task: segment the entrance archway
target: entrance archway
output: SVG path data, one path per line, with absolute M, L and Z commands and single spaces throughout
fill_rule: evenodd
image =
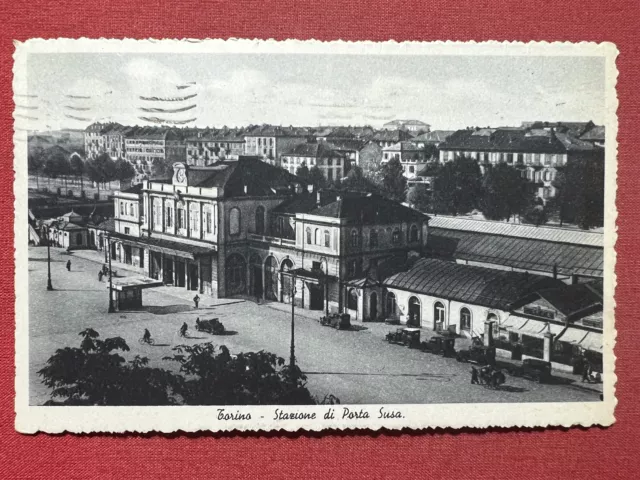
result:
M 225 277 L 226 296 L 227 295 L 241 294 L 246 292 L 246 261 L 242 255 L 235 253 L 226 258 Z
M 418 298 L 414 296 L 409 298 L 408 309 L 408 317 L 407 324 L 418 326 L 422 325 L 421 324 L 421 306 L 420 302 Z
M 369 300 L 370 305 L 369 306 L 369 314 L 371 322 L 376 320 L 378 315 L 377 310 L 377 293 L 373 291 L 370 295 Z
M 78 233 L 76 236 L 76 245 L 83 245 L 83 237 L 82 233 Z
M 308 289 L 310 295 L 309 308 L 312 310 L 322 310 L 324 307 L 324 289 L 322 285 L 307 283 Z

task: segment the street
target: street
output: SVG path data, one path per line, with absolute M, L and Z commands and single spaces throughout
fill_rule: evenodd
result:
M 29 265 L 30 405 L 40 405 L 49 399 L 49 390 L 40 381 L 37 372 L 57 348 L 80 345 L 79 331 L 90 327 L 98 331 L 101 337 L 122 336 L 132 350 L 123 355 L 127 360 L 139 355 L 148 357 L 152 366 L 175 368 L 175 363 L 161 359 L 172 354 L 172 347 L 186 343 L 212 342 L 226 345 L 232 353 L 263 350 L 275 353 L 288 360 L 290 343 L 290 306 L 281 304 L 257 305 L 253 302 L 239 299 L 221 299 L 217 301 L 202 295 L 200 309 L 194 310 L 192 299 L 194 292 L 164 286 L 143 292 L 143 310 L 108 314 L 107 282 L 98 282 L 101 257 L 99 253 L 82 252 L 83 256 L 94 255 L 95 262 L 55 247 L 51 249 L 53 291 L 47 291 L 47 248 L 29 246 Z M 321 313 L 296 309 L 295 340 L 296 361 L 308 376 L 308 387 L 321 401 L 327 393 L 337 396 L 343 404 L 506 402 L 543 402 L 598 401 L 598 393 L 578 384 L 538 384 L 524 379 L 507 376 L 507 383 L 497 390 L 470 384 L 470 365 L 400 346 L 387 344 L 383 337 L 392 327 L 378 323 L 356 324 L 351 331 L 339 331 L 322 326 L 315 320 Z M 217 317 L 232 334 L 224 336 L 214 336 L 194 331 L 196 317 L 203 319 Z M 137 343 L 146 327 L 156 342 L 154 346 Z M 185 320 L 189 326 L 189 338 L 180 338 L 177 331 Z M 113 268 L 121 275 L 134 275 L 114 263 Z M 66 261 L 71 259 L 71 272 L 66 271 Z

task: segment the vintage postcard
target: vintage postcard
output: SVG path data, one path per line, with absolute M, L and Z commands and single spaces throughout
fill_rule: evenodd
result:
M 16 428 L 21 432 L 240 431 L 610 425 L 615 421 L 615 286 L 617 111 L 615 45 L 594 43 L 350 42 L 223 40 L 35 39 L 15 44 L 14 85 L 15 110 Z

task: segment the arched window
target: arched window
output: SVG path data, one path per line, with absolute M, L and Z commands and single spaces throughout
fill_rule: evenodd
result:
M 262 235 L 264 234 L 265 226 L 265 208 L 262 206 L 257 206 L 255 214 L 255 230 L 257 234 Z
M 413 242 L 417 242 L 418 240 L 418 228 L 416 225 L 412 225 L 410 229 L 410 241 Z
M 319 228 L 316 228 L 314 234 L 314 244 L 320 246 L 321 244 L 321 232 Z
M 414 296 L 409 298 L 408 307 L 408 316 L 407 323 L 410 325 L 420 326 L 421 322 L 421 306 L 420 302 L 418 298 Z
M 434 305 L 434 321 L 437 323 L 443 323 L 444 325 L 445 317 L 445 309 L 444 305 L 440 302 L 436 302 Z
M 244 293 L 246 282 L 246 261 L 241 255 L 236 253 L 237 254 L 232 254 L 226 259 L 225 276 L 226 294 L 231 295 L 240 293 Z
M 369 237 L 370 248 L 376 248 L 378 245 L 378 234 L 376 230 L 372 229 L 369 234 L 370 238 Z
M 124 215 L 125 204 L 124 202 L 120 202 L 120 214 L 123 215 Z
M 239 235 L 241 228 L 241 215 L 240 211 L 236 206 L 230 210 L 229 219 L 229 235 Z
M 348 303 L 347 307 L 348 309 L 357 311 L 358 309 L 358 297 L 357 293 L 355 289 L 350 289 L 349 292 L 347 300 Z
M 312 232 L 310 227 L 307 227 L 306 232 L 306 243 L 308 244 L 312 244 Z
M 358 231 L 355 229 L 354 228 L 351 232 L 351 246 L 353 247 L 357 247 L 359 244 L 359 238 Z
M 400 242 L 400 232 L 398 228 L 395 228 L 392 234 L 392 243 L 395 244 L 399 244 Z
M 385 306 L 386 315 L 391 318 L 395 318 L 397 311 L 396 297 L 394 293 L 390 292 L 387 293 L 386 302 L 386 308 Z
M 200 217 L 199 204 L 195 203 L 191 203 L 189 207 L 189 229 L 191 233 L 197 235 L 200 229 L 199 227 L 200 221 Z
M 325 230 L 324 233 L 324 246 L 326 247 L 330 247 L 330 234 L 329 230 Z
M 499 331 L 499 320 L 497 315 L 493 313 L 489 313 L 486 320 L 494 322 L 493 323 L 493 331 L 494 335 L 497 335 Z
M 129 205 L 129 215 L 132 216 L 134 215 L 134 205 L 135 204 L 131 203 Z
M 461 330 L 470 331 L 471 329 L 471 313 L 469 309 L 465 307 L 463 307 L 460 311 L 460 328 Z

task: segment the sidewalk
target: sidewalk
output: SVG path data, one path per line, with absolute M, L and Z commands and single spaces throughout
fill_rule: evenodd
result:
M 193 305 L 193 298 L 198 292 L 181 287 L 165 286 L 162 286 L 149 289 L 161 295 L 168 295 L 184 301 L 185 303 Z M 216 299 L 207 295 L 199 295 L 200 299 L 199 306 L 199 310 L 222 305 L 226 305 L 245 302 L 245 299 L 231 298 Z M 81 258 L 96 263 L 100 265 L 104 265 L 104 252 L 89 250 L 74 250 L 64 254 Z M 112 267 L 117 277 L 123 277 L 135 275 L 145 275 L 144 270 L 135 266 L 113 261 Z

